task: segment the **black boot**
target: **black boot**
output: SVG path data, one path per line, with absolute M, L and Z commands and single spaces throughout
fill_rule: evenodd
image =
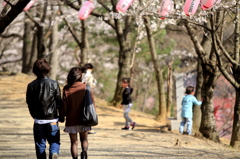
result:
M 87 153 L 88 152 L 85 151 L 81 152 L 81 159 L 87 159 Z
M 72 158 L 73 159 L 78 159 L 78 156 L 74 157 L 73 155 Z

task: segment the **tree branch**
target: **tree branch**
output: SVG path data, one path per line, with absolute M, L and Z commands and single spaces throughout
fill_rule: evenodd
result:
M 109 25 L 115 30 L 116 28 L 115 24 L 110 20 L 105 20 L 105 16 L 96 12 L 97 11 L 92 11 L 91 14 L 92 15 L 98 18 L 101 18 L 103 21 Z
M 224 45 L 232 38 L 235 33 L 234 32 L 223 42 L 223 46 Z
M 240 41 L 240 7 L 239 0 L 236 3 L 236 12 L 238 13 L 236 13 L 234 21 L 235 21 L 235 28 L 234 32 L 235 32 L 234 44 L 235 42 L 234 47 L 234 53 L 235 57 L 234 57 L 237 63 L 239 63 L 240 59 L 239 60 L 240 52 L 240 43 L 239 45 Z M 238 67 L 237 65 L 234 66 Z
M 113 11 L 104 4 L 104 3 L 99 0 L 97 0 L 99 4 L 100 4 L 109 12 Z
M 0 18 L 0 34 L 3 33 L 7 26 L 21 13 L 24 8 L 30 1 L 31 0 L 19 0 L 16 4 L 11 7 L 11 9 L 5 16 L 1 17 Z
M 13 63 L 17 62 L 22 61 L 22 58 L 19 59 L 10 61 L 7 61 L 0 63 L 0 65 L 3 65 L 9 63 Z
M 219 46 L 219 47 L 222 51 L 224 55 L 232 65 L 238 65 L 238 64 L 229 54 L 225 49 L 222 44 L 218 35 L 216 33 L 215 37 L 216 35 L 215 39 L 216 37 L 217 46 Z
M 235 88 L 239 88 L 240 85 L 238 84 L 234 78 L 230 75 L 229 74 L 225 68 L 222 66 L 224 66 L 223 62 L 221 58 L 221 56 L 218 49 L 217 48 L 218 46 L 216 41 L 219 41 L 216 39 L 218 39 L 216 35 L 214 36 L 213 37 L 213 44 L 215 48 L 215 52 L 218 62 L 218 66 L 221 72 L 224 76 Z
M 194 24 L 203 28 L 210 32 L 213 31 L 211 29 L 203 25 L 190 20 L 187 20 L 188 22 Z
M 1 38 L 6 38 L 15 37 L 22 38 L 22 36 L 18 34 L 13 33 L 11 34 L 0 35 Z
M 44 5 L 43 10 L 42 16 L 40 22 L 43 23 L 44 23 L 45 19 L 46 19 L 47 9 L 48 5 Z
M 136 51 L 138 41 L 139 37 L 140 33 L 139 35 L 141 29 L 143 28 L 139 25 L 138 24 L 137 33 L 137 34 L 133 49 L 132 62 L 131 60 L 130 68 L 132 68 L 135 61 Z
M 81 8 L 68 0 L 59 0 L 62 2 L 66 5 L 69 6 L 74 9 L 78 11 L 78 10 Z
M 11 3 L 11 1 L 5 0 L 3 1 L 7 3 L 6 4 L 10 5 L 12 8 L 13 6 Z
M 200 58 L 202 62 L 203 63 L 207 63 L 206 55 L 207 57 L 207 55 L 205 51 L 201 45 L 198 39 L 197 38 L 196 34 L 193 30 L 192 26 L 189 24 L 188 20 L 184 20 L 186 21 L 184 23 L 189 35 L 190 36 L 196 51 L 196 52 Z
M 25 13 L 30 20 L 35 24 L 37 28 L 41 27 L 39 23 L 30 15 L 28 11 L 25 11 Z
M 76 42 L 77 42 L 78 46 L 81 46 L 81 43 L 77 37 L 77 36 L 73 29 L 66 19 L 67 18 L 63 18 L 65 22 L 69 29 L 69 30 L 73 37 Z M 59 6 L 59 10 L 61 15 L 63 15 L 63 13 L 61 7 L 62 6 Z
M 176 32 L 181 32 L 182 34 L 183 30 L 180 28 L 179 30 L 178 26 L 173 27 L 173 25 L 167 25 L 165 29 L 168 30 Z

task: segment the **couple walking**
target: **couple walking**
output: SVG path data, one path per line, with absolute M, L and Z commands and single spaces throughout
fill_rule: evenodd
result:
M 65 127 L 64 132 L 69 133 L 71 144 L 71 153 L 73 159 L 78 159 L 78 151 L 77 147 L 78 143 L 78 139 L 77 134 L 79 133 L 82 151 L 81 154 L 81 159 L 87 159 L 88 139 L 88 133 L 92 128 L 87 126 L 82 125 L 79 117 L 82 104 L 86 90 L 86 85 L 95 86 L 96 82 L 91 74 L 91 71 L 93 67 L 91 64 L 86 64 L 86 67 L 73 67 L 70 71 L 67 77 L 67 85 L 63 89 L 63 97 L 61 97 L 60 89 L 58 83 L 47 76 L 50 70 L 50 66 L 46 60 L 42 58 L 37 60 L 34 64 L 32 72 L 38 77 L 35 80 L 28 84 L 26 96 L 26 102 L 27 102 L 30 114 L 34 120 L 34 124 L 33 129 L 36 153 L 37 159 L 46 159 L 46 154 L 45 150 L 46 146 L 46 139 L 49 143 L 49 159 L 57 159 L 58 157 L 60 146 L 60 133 L 59 129 L 58 122 L 65 122 Z M 93 95 L 91 91 L 91 95 L 93 102 L 94 100 Z M 88 72 L 84 74 L 84 72 Z

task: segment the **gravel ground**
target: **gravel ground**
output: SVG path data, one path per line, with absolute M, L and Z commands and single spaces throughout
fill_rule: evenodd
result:
M 160 159 L 183 159 L 187 158 L 192 159 L 240 159 L 239 151 L 233 149 L 229 146 L 225 144 L 221 144 L 206 140 L 196 138 L 193 136 L 182 135 L 178 133 L 171 132 L 161 127 L 163 124 L 156 122 L 153 116 L 134 111 L 131 111 L 130 115 L 137 124 L 135 130 L 128 131 L 120 129 L 124 126 L 124 120 L 122 110 L 117 108 L 107 106 L 107 103 L 99 99 L 96 99 L 97 111 L 99 118 L 99 125 L 92 129 L 98 133 L 89 135 L 88 139 L 89 143 L 88 158 L 91 159 Z M 29 114 L 25 100 L 26 84 L 33 79 L 23 75 L 19 75 L 15 77 L 0 77 L 0 159 L 32 159 L 36 158 L 32 131 L 33 121 Z M 64 124 L 60 122 L 61 136 L 61 148 L 59 158 L 67 159 L 71 159 L 70 146 L 70 141 L 67 133 L 63 133 Z M 47 144 L 46 152 L 48 153 L 48 146 Z

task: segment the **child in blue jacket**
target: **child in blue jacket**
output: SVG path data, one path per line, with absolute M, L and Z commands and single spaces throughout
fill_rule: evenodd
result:
M 201 105 L 202 103 L 202 101 L 198 101 L 194 95 L 194 87 L 192 86 L 188 86 L 186 89 L 186 94 L 183 98 L 182 101 L 182 105 L 181 114 L 182 120 L 180 124 L 179 132 L 182 133 L 183 133 L 184 128 L 186 123 L 187 123 L 187 129 L 186 134 L 191 134 L 192 127 L 192 123 L 193 109 L 193 104 L 197 105 Z

